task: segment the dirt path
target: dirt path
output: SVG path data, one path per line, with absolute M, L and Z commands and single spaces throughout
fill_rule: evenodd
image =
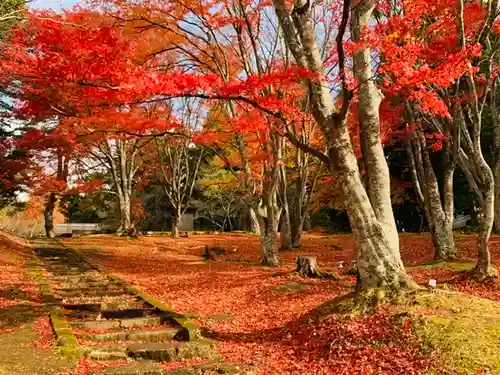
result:
M 65 318 L 69 321 L 72 332 L 84 350 L 87 357 L 99 361 L 114 361 L 118 360 L 133 361 L 133 364 L 107 368 L 102 374 L 126 374 L 147 375 L 166 374 L 156 362 L 174 362 L 196 357 L 212 357 L 214 352 L 213 346 L 203 342 L 182 342 L 181 328 L 175 324 L 169 315 L 155 308 L 140 298 L 128 292 L 106 275 L 93 267 L 79 254 L 62 246 L 54 241 L 35 241 L 33 246 L 41 265 L 47 272 L 47 277 Z

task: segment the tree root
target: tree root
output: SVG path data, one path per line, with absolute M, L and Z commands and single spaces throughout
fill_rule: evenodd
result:
M 483 282 L 493 278 L 498 278 L 499 276 L 499 272 L 496 268 L 491 266 L 487 269 L 482 268 L 484 267 L 477 266 L 470 272 L 470 277 L 474 280 L 479 282 Z

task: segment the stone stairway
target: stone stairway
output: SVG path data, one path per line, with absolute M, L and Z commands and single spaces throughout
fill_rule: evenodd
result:
M 215 345 L 207 340 L 186 341 L 182 329 L 169 314 L 154 307 L 139 297 L 128 292 L 120 285 L 85 261 L 81 255 L 54 242 L 40 241 L 34 244 L 35 252 L 41 267 L 48 271 L 47 278 L 64 317 L 68 321 L 71 330 L 86 356 L 97 361 L 123 360 L 130 361 L 129 365 L 107 368 L 102 374 L 111 375 L 162 375 L 166 373 L 157 362 L 176 362 L 192 358 L 217 359 L 217 351 Z

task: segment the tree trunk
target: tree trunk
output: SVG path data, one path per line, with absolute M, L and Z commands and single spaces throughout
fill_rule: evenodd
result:
M 173 215 L 172 218 L 172 223 L 171 234 L 172 238 L 178 238 L 179 236 L 180 228 L 180 213 L 176 211 Z
M 490 93 L 491 106 L 490 104 L 491 117 L 493 124 L 494 136 L 493 138 L 494 142 L 493 146 L 494 164 L 494 168 L 493 172 L 494 178 L 494 211 L 494 231 L 496 234 L 500 234 L 500 120 L 498 111 L 497 106 L 497 90 L 496 85 L 491 94 Z
M 277 204 L 275 186 L 272 186 L 268 189 L 266 189 L 267 193 L 263 197 L 264 207 L 256 207 L 255 211 L 258 216 L 259 222 L 261 242 L 260 255 L 260 261 L 261 265 L 268 266 L 279 267 L 278 228 L 281 211 Z M 271 184 L 275 184 L 272 181 Z
M 259 220 L 255 211 L 251 206 L 249 209 L 250 231 L 255 234 L 260 234 L 260 229 Z
M 353 57 L 354 73 L 358 86 L 358 116 L 360 124 L 360 138 L 364 165 L 366 169 L 366 179 L 368 196 L 376 217 L 386 233 L 391 247 L 399 251 L 399 239 L 391 202 L 390 187 L 390 174 L 381 141 L 380 130 L 379 108 L 383 97 L 380 91 L 376 86 L 373 77 L 371 53 L 371 49 L 367 47 L 356 51 Z M 360 42 L 363 28 L 369 25 L 376 2 L 372 0 L 364 0 L 354 7 L 351 19 L 351 29 L 353 42 Z
M 453 181 L 454 163 L 446 163 L 445 168 L 443 185 L 443 193 L 444 197 L 442 201 L 437 179 L 431 162 L 426 140 L 424 135 L 421 131 L 416 130 L 408 147 L 408 154 L 413 182 L 418 199 L 426 215 L 435 249 L 435 254 L 434 258 L 437 260 L 450 260 L 456 257 L 453 229 L 454 210 L 453 207 Z
M 495 196 L 494 201 L 494 231 L 496 234 L 500 234 L 500 149 L 495 152 L 496 157 L 494 169 L 494 180 L 495 178 L 494 184 L 495 188 L 494 195 Z M 496 137 L 500 137 L 500 134 L 494 136 Z M 497 142 L 500 142 L 499 138 Z M 500 146 L 495 146 L 495 147 L 500 147 Z
M 261 250 L 260 263 L 265 266 L 278 267 L 279 265 L 279 254 L 277 233 L 275 219 L 271 217 L 269 218 L 261 217 L 259 221 L 260 226 L 261 246 Z
M 300 214 L 297 209 L 293 209 L 295 210 L 292 210 L 291 221 L 291 239 L 292 247 L 295 248 L 299 248 L 300 246 L 300 242 L 302 234 L 302 230 L 304 225 L 303 215 Z
M 47 238 L 55 238 L 54 223 L 54 212 L 56 204 L 58 199 L 57 194 L 52 192 L 48 195 L 45 206 L 44 213 L 45 230 Z
M 494 220 L 494 233 L 496 234 L 500 234 L 500 177 L 495 177 L 495 198 L 494 211 L 495 209 L 494 215 L 495 219 Z
M 120 226 L 117 231 L 117 234 L 121 236 L 130 236 L 135 237 L 137 233 L 134 225 L 131 219 L 131 206 L 129 197 L 125 197 L 123 195 L 119 195 L 119 199 L 120 221 Z
M 304 217 L 302 226 L 301 230 L 306 231 L 310 231 L 312 228 L 311 216 L 309 211 L 308 211 L 304 213 Z
M 435 225 L 432 232 L 431 231 L 433 241 L 435 248 L 435 253 L 434 260 L 451 260 L 456 258 L 456 254 L 452 222 L 444 220 Z
M 281 219 L 280 238 L 280 250 L 288 250 L 292 249 L 291 229 L 290 216 L 290 211 L 288 194 L 287 187 L 287 181 L 286 170 L 284 166 L 279 167 L 280 177 L 280 186 L 281 194 L 280 194 L 282 210 L 281 211 L 282 221 Z M 284 141 L 280 139 L 281 143 Z
M 367 291 L 381 287 L 394 290 L 415 285 L 407 275 L 399 253 L 399 240 L 390 197 L 390 175 L 381 142 L 380 133 L 379 108 L 382 97 L 373 80 L 371 49 L 367 46 L 355 52 L 353 57 L 355 78 L 358 84 L 358 114 L 361 130 L 361 144 L 367 180 L 367 191 L 363 186 L 358 170 L 356 157 L 353 152 L 346 126 L 342 126 L 341 131 L 333 142 L 332 153 L 332 160 L 337 161 L 337 170 L 333 171 L 341 177 L 342 190 L 346 199 L 346 208 L 356 241 L 358 277 L 357 290 Z M 368 0 L 357 4 L 352 13 L 351 22 L 351 34 L 354 42 L 359 42 L 363 28 L 369 24 L 376 1 Z
M 367 138 L 363 147 L 366 151 L 368 164 L 367 174 L 377 173 L 377 176 L 371 176 L 369 181 L 371 192 L 369 197 L 361 180 L 358 165 L 358 161 L 354 153 L 347 125 L 347 117 L 348 107 L 335 108 L 332 96 L 326 83 L 313 81 L 308 82 L 314 117 L 321 128 L 326 141 L 328 153 L 328 164 L 332 174 L 339 182 L 355 240 L 358 270 L 357 291 L 366 291 L 369 296 L 376 288 L 396 289 L 417 287 L 407 275 L 399 253 L 399 243 L 390 198 L 388 169 L 378 135 L 379 131 L 378 114 L 380 99 L 372 80 L 370 50 L 368 46 L 355 54 L 356 78 L 358 82 L 359 116 L 363 129 L 363 137 Z M 280 0 L 273 0 L 287 45 L 298 64 L 323 77 L 323 62 L 317 42 L 316 31 L 314 25 L 311 1 L 297 1 L 291 20 L 286 1 Z M 352 32 L 358 39 L 362 28 L 368 25 L 375 4 L 374 0 L 367 0 L 354 6 Z M 344 17 L 349 10 L 348 2 L 344 9 Z M 349 104 L 349 98 L 344 98 L 344 103 Z M 343 65 L 344 56 L 339 56 Z
M 484 202 L 482 208 L 482 214 L 480 226 L 478 234 L 478 260 L 474 270 L 474 274 L 475 278 L 482 280 L 495 274 L 495 271 L 491 263 L 491 257 L 488 245 L 494 221 L 494 197 L 493 175 L 485 161 L 482 170 L 484 174 L 485 183 L 483 189 Z
M 285 207 L 282 212 L 282 218 L 280 232 L 280 249 L 283 250 L 288 250 L 292 249 L 291 226 L 290 221 L 290 217 L 287 209 Z
M 491 257 L 488 245 L 495 218 L 495 190 L 493 173 L 490 167 L 484 158 L 481 147 L 481 132 L 482 122 L 481 113 L 476 107 L 472 106 L 472 116 L 465 116 L 462 107 L 456 106 L 457 111 L 454 117 L 463 131 L 463 133 L 468 132 L 468 124 L 472 131 L 469 137 L 464 137 L 463 141 L 464 149 L 460 150 L 459 157 L 460 165 L 468 181 L 471 188 L 475 193 L 478 199 L 481 209 L 480 225 L 478 231 L 478 260 L 473 273 L 475 278 L 482 280 L 495 274 L 495 270 L 491 264 Z M 470 77 L 467 77 L 470 86 L 473 86 L 470 81 Z

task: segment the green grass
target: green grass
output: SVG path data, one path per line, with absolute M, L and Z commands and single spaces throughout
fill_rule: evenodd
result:
M 439 365 L 456 374 L 474 374 L 483 373 L 500 374 L 500 303 L 456 293 L 440 292 L 441 293 L 423 294 L 417 296 L 417 305 L 412 308 L 412 312 L 417 314 L 418 318 L 414 326 L 417 338 L 422 342 L 424 354 L 435 357 Z

